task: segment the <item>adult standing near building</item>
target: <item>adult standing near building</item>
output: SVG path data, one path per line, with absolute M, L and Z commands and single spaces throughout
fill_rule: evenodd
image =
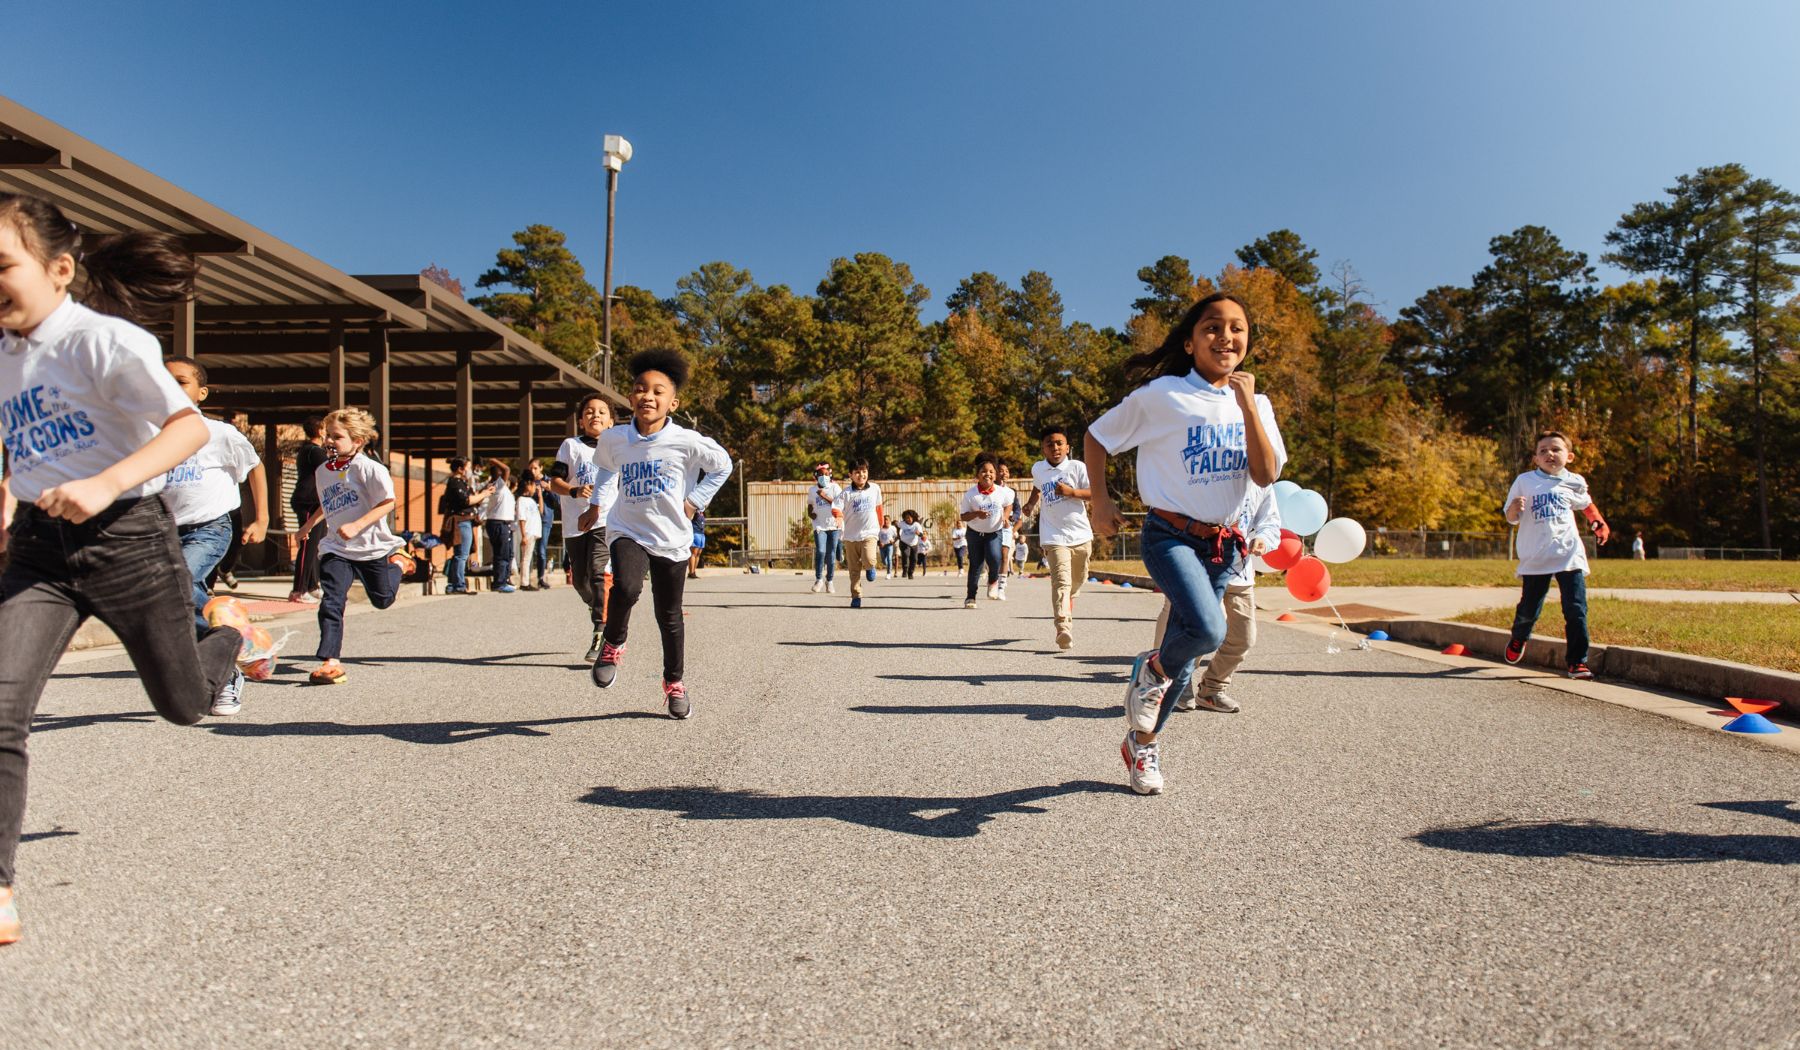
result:
M 474 488 L 471 461 L 461 457 L 450 459 L 450 476 L 446 481 L 438 509 L 444 518 L 446 532 L 451 538 L 451 556 L 446 564 L 446 593 L 459 594 L 471 593 L 467 585 L 466 571 L 474 540 L 475 502 L 487 495 L 487 488 Z
M 489 464 L 491 481 L 483 512 L 485 531 L 494 591 L 498 593 L 512 593 L 517 590 L 510 580 L 516 544 L 516 504 L 510 481 L 510 468 L 502 461 L 493 458 Z
M 317 470 L 328 458 L 322 446 L 323 418 L 313 415 L 304 421 L 305 439 L 295 453 L 295 485 L 289 502 L 296 528 L 305 524 L 320 507 L 315 477 Z M 320 523 L 309 532 L 297 538 L 294 560 L 294 575 L 289 602 L 316 603 L 320 589 L 319 564 L 319 546 L 324 536 L 325 526 L 322 518 Z
M 536 540 L 536 577 L 535 586 L 539 589 L 550 588 L 549 573 L 549 541 L 556 517 L 554 507 L 557 502 L 539 460 L 534 458 L 527 461 L 524 468 L 527 476 L 536 484 L 541 522 L 541 527 Z

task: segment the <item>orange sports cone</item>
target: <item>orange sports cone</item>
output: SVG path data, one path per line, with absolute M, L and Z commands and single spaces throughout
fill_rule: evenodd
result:
M 1290 612 L 1283 612 L 1275 618 L 1278 622 L 1296 622 L 1298 618 Z
M 1465 646 L 1460 643 L 1453 643 L 1441 650 L 1444 655 L 1462 656 L 1468 654 Z
M 1739 712 L 1745 714 L 1764 714 L 1780 705 L 1779 701 L 1760 700 L 1734 697 L 1725 697 L 1726 701 Z

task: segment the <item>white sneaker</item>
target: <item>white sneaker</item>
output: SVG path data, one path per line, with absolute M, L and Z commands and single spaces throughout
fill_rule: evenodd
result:
M 815 580 L 811 588 L 811 593 L 819 593 L 824 590 L 825 585 L 823 579 L 815 579 Z
M 1222 692 L 1216 693 L 1209 696 L 1201 696 L 1196 692 L 1190 694 L 1192 706 L 1187 709 L 1192 710 L 1198 708 L 1220 713 L 1238 713 L 1241 709 L 1237 702 Z
M 233 716 L 241 710 L 241 696 L 245 681 L 243 671 L 234 667 L 232 677 L 220 689 L 209 710 L 209 714 L 215 716 Z
M 991 600 L 999 600 L 1000 596 L 999 585 L 996 581 L 995 583 L 990 583 L 987 593 L 987 597 Z
M 835 580 L 827 580 L 825 587 L 826 593 L 835 594 Z
M 1164 784 L 1159 762 L 1159 742 L 1143 744 L 1137 742 L 1134 733 L 1128 731 L 1122 743 L 1121 754 L 1128 770 L 1129 783 L 1132 790 L 1141 795 L 1161 794 Z
M 1002 575 L 999 581 L 999 587 L 1003 601 L 1009 577 L 1008 575 Z
M 1143 732 L 1154 732 L 1164 697 L 1170 681 L 1158 676 L 1151 666 L 1151 659 L 1156 653 L 1155 649 L 1137 654 L 1128 686 L 1125 707 L 1129 728 Z
M 964 604 L 964 609 L 973 609 L 977 607 L 977 602 L 973 599 L 967 599 Z
M 1191 688 L 1175 701 L 1174 710 L 1181 712 L 1192 712 L 1198 708 L 1198 704 Z

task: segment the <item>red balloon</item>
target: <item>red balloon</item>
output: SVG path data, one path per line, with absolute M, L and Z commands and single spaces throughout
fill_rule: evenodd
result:
M 1325 598 L 1330 586 L 1330 573 L 1325 563 L 1313 556 L 1302 557 L 1286 574 L 1286 585 L 1291 595 L 1301 602 L 1316 602 Z
M 1277 571 L 1289 570 L 1301 560 L 1305 552 L 1301 539 L 1290 532 L 1283 530 L 1282 539 L 1279 545 L 1262 556 L 1265 564 Z

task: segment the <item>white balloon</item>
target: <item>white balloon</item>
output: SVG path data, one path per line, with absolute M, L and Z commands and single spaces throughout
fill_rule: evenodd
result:
M 1283 526 L 1303 538 L 1317 532 L 1329 516 L 1326 502 L 1323 496 L 1313 490 L 1304 490 L 1291 496 L 1285 502 L 1277 501 Z
M 1271 567 L 1264 561 L 1260 555 L 1252 555 L 1250 561 L 1251 565 L 1256 573 L 1267 574 L 1273 574 L 1280 571 Z
M 1366 543 L 1366 533 L 1363 527 L 1352 519 L 1340 517 L 1326 522 L 1320 529 L 1314 541 L 1314 554 L 1323 561 L 1335 563 L 1351 562 L 1363 553 Z

